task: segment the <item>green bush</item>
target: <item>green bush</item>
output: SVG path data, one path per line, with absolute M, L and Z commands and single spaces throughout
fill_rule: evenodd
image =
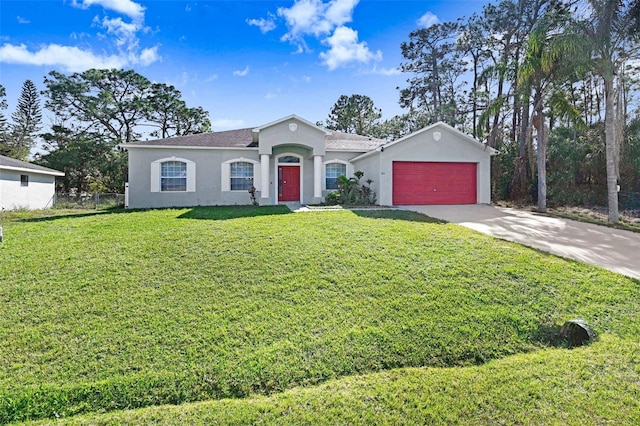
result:
M 365 173 L 359 171 L 355 172 L 353 177 L 347 178 L 344 174 L 338 177 L 337 182 L 339 189 L 336 191 L 329 194 L 325 198 L 325 202 L 330 205 L 344 204 L 347 205 L 372 205 L 376 204 L 377 198 L 375 192 L 369 187 L 373 181 L 368 178 L 363 185 L 360 182 Z

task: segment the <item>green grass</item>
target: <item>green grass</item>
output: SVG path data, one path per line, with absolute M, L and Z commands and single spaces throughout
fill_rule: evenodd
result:
M 103 417 L 84 417 L 88 423 L 153 421 L 180 423 L 181 416 L 207 424 L 209 419 L 277 422 L 282 414 L 293 423 L 326 418 L 328 423 L 351 423 L 361 412 L 373 417 L 377 405 L 357 402 L 371 392 L 386 401 L 381 406 L 391 424 L 394 414 L 446 420 L 455 415 L 484 422 L 512 412 L 513 422 L 522 423 L 520 401 L 549 405 L 548 413 L 558 413 L 544 390 L 559 382 L 569 391 L 566 400 L 585 401 L 590 381 L 572 371 L 572 359 L 599 374 L 600 391 L 614 395 L 614 402 L 600 403 L 614 420 L 629 418 L 618 407 L 629 399 L 622 392 L 637 396 L 639 383 L 638 358 L 640 283 L 604 270 L 555 257 L 408 212 L 386 211 L 289 213 L 285 207 L 241 208 L 235 207 L 156 210 L 75 215 L 68 211 L 49 218 L 19 213 L 0 216 L 5 235 L 0 254 L 0 423 L 115 411 Z M 575 316 L 584 318 L 604 338 L 592 346 L 574 350 L 546 349 L 550 331 Z M 248 398 L 121 412 L 114 410 L 226 398 Z M 487 400 L 486 417 L 464 405 Z M 534 385 L 536 371 L 544 372 L 536 389 L 518 380 L 524 373 Z M 450 380 L 473 381 L 479 377 L 475 386 L 446 387 Z M 403 390 L 424 385 L 429 398 Z M 517 393 L 496 407 L 495 399 L 512 391 Z M 472 397 L 470 402 L 459 401 L 448 413 L 449 400 L 463 400 Z M 638 403 L 627 405 L 637 417 Z M 603 367 L 591 358 L 608 360 Z M 571 419 L 580 419 L 577 408 Z
M 376 424 L 399 425 L 434 424 L 547 424 L 568 425 L 623 424 L 640 425 L 640 350 L 637 344 L 607 336 L 592 346 L 572 350 L 548 349 L 526 354 L 517 355 L 478 366 L 451 368 L 408 368 L 344 378 L 311 388 L 297 388 L 271 397 L 257 396 L 245 399 L 229 399 L 172 406 L 168 405 L 73 418 L 58 424 L 125 425 L 154 424 L 181 425 L 322 424 L 327 425 L 346 424 L 367 425 Z

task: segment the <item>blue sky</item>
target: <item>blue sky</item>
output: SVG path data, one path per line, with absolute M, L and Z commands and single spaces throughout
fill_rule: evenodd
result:
M 43 78 L 51 69 L 68 73 L 94 68 L 131 68 L 153 81 L 171 84 L 180 90 L 189 106 L 200 106 L 209 111 L 214 130 L 258 126 L 295 113 L 311 121 L 325 120 L 332 106 L 340 95 L 360 94 L 370 96 L 387 119 L 400 113 L 398 86 L 404 87 L 406 78 L 397 69 L 401 62 L 400 43 L 407 40 L 411 31 L 435 22 L 454 20 L 480 11 L 487 1 L 395 1 L 381 0 L 209 1 L 133 0 L 0 0 L 0 83 L 7 89 L 8 117 L 12 112 L 25 79 L 32 79 L 39 89 L 43 89 Z M 44 113 L 46 125 L 51 114 Z

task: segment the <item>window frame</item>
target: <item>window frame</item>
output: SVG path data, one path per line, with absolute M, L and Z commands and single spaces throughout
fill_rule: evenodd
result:
M 343 163 L 337 162 L 331 162 L 324 165 L 325 176 L 324 183 L 326 190 L 334 191 L 340 189 L 337 183 L 337 179 L 342 175 L 347 176 L 347 165 Z M 334 168 L 339 165 L 344 171 L 336 176 L 329 176 L 329 172 L 330 168 Z M 332 179 L 333 182 L 335 182 L 335 187 L 329 187 L 329 179 Z
M 230 191 L 248 191 L 251 187 L 255 187 L 255 164 L 248 161 L 236 161 L 229 164 L 230 168 L 229 177 L 229 181 Z M 251 176 L 244 175 L 249 169 L 251 172 Z M 244 181 L 244 184 L 238 186 L 238 181 Z M 234 188 L 234 180 L 236 180 L 236 184 Z M 234 176 L 234 172 L 239 174 Z M 240 170 L 236 170 L 241 166 L 242 165 Z
M 165 161 L 160 164 L 160 192 L 186 192 L 187 188 L 187 165 L 185 161 L 173 160 L 171 161 Z M 184 184 L 169 184 L 169 181 L 179 181 L 177 180 L 184 181 Z M 180 174 L 175 174 L 176 170 Z M 179 169 L 178 171 L 177 166 L 180 165 Z M 170 170 L 165 170 L 165 167 Z
M 221 165 L 221 179 L 220 183 L 222 192 L 247 192 L 247 190 L 243 190 L 231 189 L 231 164 L 241 162 L 249 163 L 253 165 L 253 185 L 259 192 L 261 188 L 261 164 L 259 161 L 244 157 L 239 157 L 224 161 Z
M 29 175 L 25 174 L 21 174 L 20 177 L 20 186 L 23 187 L 28 187 L 29 185 Z
M 156 192 L 168 194 L 178 194 L 188 192 L 196 192 L 196 163 L 190 160 L 173 156 L 159 159 L 154 161 L 151 164 L 150 177 L 150 192 L 154 193 Z M 172 191 L 162 190 L 162 164 L 168 162 L 181 162 L 186 164 L 186 190 Z
M 327 179 L 327 165 L 337 163 L 345 165 L 345 176 L 348 177 L 353 175 L 354 171 L 354 166 L 349 162 L 345 160 L 334 159 L 325 161 L 324 160 L 322 170 L 322 187 L 323 191 L 333 192 L 338 189 L 331 189 L 326 187 Z

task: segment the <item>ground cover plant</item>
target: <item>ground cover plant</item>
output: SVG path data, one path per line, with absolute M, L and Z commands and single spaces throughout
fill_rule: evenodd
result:
M 160 210 L 38 217 L 2 215 L 5 239 L 0 248 L 0 422 L 48 419 L 150 406 L 266 394 L 275 396 L 189 405 L 180 414 L 167 407 L 70 419 L 90 423 L 132 421 L 159 416 L 169 422 L 189 413 L 204 423 L 224 411 L 252 422 L 286 407 L 294 422 L 325 414 L 336 417 L 352 402 L 352 410 L 342 414 L 376 413 L 376 403 L 354 404 L 359 396 L 385 400 L 383 409 L 445 416 L 446 398 L 461 399 L 469 392 L 490 404 L 494 390 L 517 385 L 521 365 L 528 365 L 531 386 L 521 386 L 519 397 L 539 402 L 544 413 L 544 389 L 557 382 L 576 390 L 575 399 L 591 388 L 614 397 L 608 416 L 637 414 L 638 403 L 616 410 L 639 392 L 640 284 L 635 280 L 485 236 L 458 226 L 436 222 L 417 214 L 399 211 L 343 211 L 291 213 L 284 207 L 228 207 Z M 581 350 L 548 349 L 553 332 L 568 318 L 582 317 L 601 335 L 600 341 Z M 471 390 L 460 384 L 458 394 L 444 391 L 446 382 L 484 376 L 490 381 Z M 405 391 L 424 382 L 434 399 L 403 397 Z M 511 410 L 509 404 L 488 411 L 487 420 Z M 341 401 L 337 386 L 353 390 L 353 395 Z M 556 361 L 558 374 L 539 365 Z M 568 375 L 574 360 L 584 373 Z M 473 413 L 469 406 L 460 405 L 460 414 Z M 599 375 L 596 382 L 586 380 L 589 372 Z

